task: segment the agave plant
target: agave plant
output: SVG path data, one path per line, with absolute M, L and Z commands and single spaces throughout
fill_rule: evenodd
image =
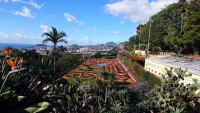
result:
M 55 78 L 53 71 L 53 65 L 54 67 L 53 63 L 53 59 L 52 61 L 51 57 L 46 56 L 42 56 L 41 58 L 40 56 L 38 61 L 34 61 L 36 62 L 31 66 L 33 66 L 33 70 L 39 79 L 41 80 L 42 84 L 46 84 L 51 83 L 53 82 L 53 78 Z

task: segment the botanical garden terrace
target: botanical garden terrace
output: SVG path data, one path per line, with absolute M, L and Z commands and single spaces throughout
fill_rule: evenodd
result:
M 193 82 L 192 78 L 197 79 L 200 83 L 200 60 L 193 58 L 183 57 L 179 57 L 168 56 L 164 57 L 160 57 L 150 58 L 145 59 L 145 68 L 146 70 L 151 72 L 152 73 L 153 73 L 158 76 L 161 77 L 162 74 L 165 74 L 165 68 L 170 69 L 171 67 L 174 68 L 181 68 L 182 70 L 186 70 L 187 68 L 187 73 L 191 73 L 193 75 L 190 77 L 184 78 L 184 83 L 193 83 Z
M 115 81 L 121 84 L 132 84 L 137 81 L 132 77 L 132 75 L 131 74 L 122 63 L 115 58 L 116 59 L 105 59 L 104 61 L 100 58 L 93 58 L 86 60 L 86 61 L 79 65 L 74 69 L 68 72 L 64 77 L 64 78 L 69 79 L 73 77 L 74 76 L 80 76 L 80 78 L 85 79 L 90 79 L 91 81 L 97 78 L 101 72 L 111 72 L 115 73 Z M 104 66 L 100 66 L 97 64 L 105 64 Z

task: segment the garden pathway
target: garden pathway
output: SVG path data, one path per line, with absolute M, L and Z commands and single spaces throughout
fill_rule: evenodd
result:
M 136 83 L 137 81 L 136 77 L 135 79 L 134 76 L 129 70 L 130 69 L 126 69 L 128 68 L 117 58 L 117 60 L 122 66 L 126 71 L 131 79 L 132 79 L 132 81 Z

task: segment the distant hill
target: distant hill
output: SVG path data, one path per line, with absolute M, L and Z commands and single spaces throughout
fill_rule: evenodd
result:
M 108 42 L 104 44 L 107 45 L 113 45 L 113 46 L 117 44 L 114 42 Z
M 34 46 L 46 46 L 48 45 L 42 44 L 37 44 Z
M 123 43 L 125 42 L 114 43 L 116 42 L 108 42 L 104 44 L 90 45 L 88 45 L 80 46 L 76 44 L 69 45 L 67 46 L 68 50 L 72 50 L 73 49 L 74 50 L 79 49 L 83 47 L 91 47 L 96 48 L 94 47 L 101 48 L 106 48 L 104 47 L 111 48 L 115 48 L 113 47 L 122 48 L 123 47 Z
M 108 43 L 93 45 L 79 45 L 75 44 L 64 46 L 68 49 L 66 50 L 73 51 L 81 49 L 79 48 L 87 47 L 95 49 L 96 48 L 106 49 L 107 48 L 122 48 L 123 46 L 123 42 L 118 43 L 112 42 L 106 42 Z M 38 47 L 36 46 L 40 47 L 38 46 L 42 47 L 41 46 L 45 47 L 49 45 L 41 44 L 37 44 L 34 46 L 30 46 L 33 47 Z M 59 47 L 58 45 L 57 47 Z

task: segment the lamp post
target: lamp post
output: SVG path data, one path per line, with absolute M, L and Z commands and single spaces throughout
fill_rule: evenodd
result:
M 139 52 L 140 50 L 140 43 L 141 31 L 141 23 L 140 25 L 140 31 L 139 42 Z
M 150 23 L 149 27 L 149 31 L 148 42 L 147 53 L 147 55 L 149 50 L 149 46 L 150 34 L 151 24 L 151 20 L 150 22 L 151 18 L 149 18 L 149 23 Z

